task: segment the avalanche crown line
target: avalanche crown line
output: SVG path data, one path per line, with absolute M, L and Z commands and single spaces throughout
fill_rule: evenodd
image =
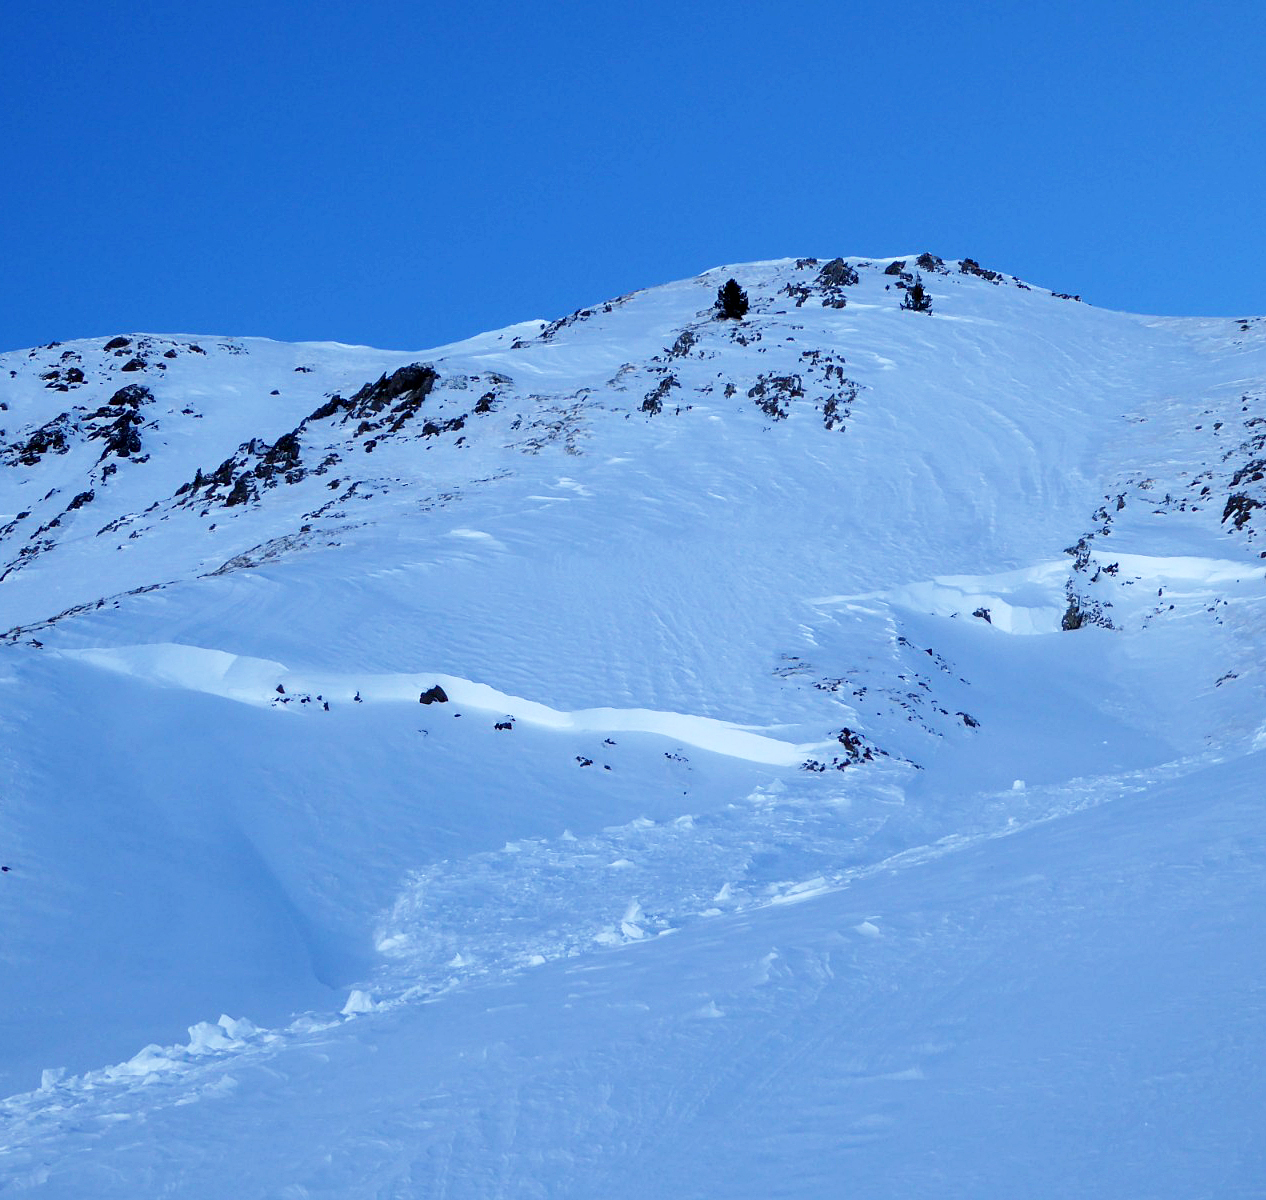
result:
M 803 762 L 807 754 L 833 744 L 829 742 L 793 744 L 720 719 L 645 709 L 592 708 L 568 712 L 499 691 L 489 685 L 446 674 L 427 672 L 355 676 L 293 671 L 278 662 L 183 644 L 160 643 L 129 646 L 56 651 L 61 656 L 157 685 L 201 692 L 252 705 L 271 706 L 281 695 L 301 695 L 329 702 L 416 702 L 419 696 L 438 683 L 450 701 L 468 708 L 512 716 L 515 720 L 553 730 L 598 733 L 652 733 L 698 749 L 767 766 L 792 767 Z

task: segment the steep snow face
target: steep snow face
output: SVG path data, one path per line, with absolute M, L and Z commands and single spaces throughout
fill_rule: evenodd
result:
M 896 260 L 808 259 L 740 265 L 418 354 L 213 337 L 121 335 L 0 355 L 0 954 L 0 1079 L 7 1102 L 0 1175 L 54 1195 L 130 1195 L 156 1184 L 190 1195 L 240 1195 L 632 1194 L 630 1161 L 682 1195 L 777 1192 L 794 1162 L 819 1164 L 786 1194 L 835 1194 L 843 1186 L 1043 1194 L 993 1135 L 1105 1184 L 1101 1194 L 1192 1194 L 1175 1158 L 1180 1128 L 1206 1148 L 1195 1176 L 1245 1195 L 1261 1161 L 1235 1140 L 1265 1117 L 1261 1086 L 1246 1086 L 1239 1117 L 1196 1101 L 1229 1081 L 1179 1060 L 1178 1046 L 1259 1045 L 1261 825 L 1266 579 L 1259 533 L 1266 496 L 1266 323 L 1105 313 L 978 266 L 926 256 Z M 1178 938 L 1183 978 L 1160 1009 L 1108 959 L 1161 987 L 1165 929 L 1207 926 L 1217 939 Z M 733 276 L 751 301 L 741 321 L 717 314 L 717 289 Z M 1103 1013 L 1121 1039 L 1108 1092 L 1095 1081 L 1113 1035 L 1085 1031 Z M 1002 1129 L 995 1099 L 1036 1093 L 1022 1128 Z M 946 1159 L 919 1153 L 953 1128 L 974 1131 Z M 1105 1117 L 1147 1103 L 1154 1136 Z M 1173 1074 L 1195 1090 L 1157 1107 L 1155 1080 Z M 1092 1162 L 1132 1136 L 1129 1160 L 1096 1175 Z M 276 1111 L 296 1113 L 293 1139 L 276 1139 Z M 909 304 L 917 277 L 932 310 Z

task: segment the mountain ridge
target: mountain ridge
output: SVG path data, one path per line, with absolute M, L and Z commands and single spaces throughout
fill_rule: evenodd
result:
M 1104 1002 L 1090 967 L 1137 953 L 1149 978 L 1161 976 L 1164 928 L 1217 926 L 1254 971 L 1263 708 L 1266 326 L 1259 320 L 1149 318 L 1099 310 L 978 266 L 921 259 L 792 259 L 734 266 L 414 355 L 338 345 L 128 334 L 0 356 L 0 732 L 10 784 L 0 811 L 0 943 L 15 987 L 0 1006 L 3 1168 L 22 1185 L 59 1194 L 122 1194 L 144 1177 L 213 1196 L 226 1169 L 253 1176 L 242 1194 L 394 1194 L 455 1180 L 456 1194 L 612 1194 L 628 1145 L 683 1194 L 708 1194 L 708 1179 L 812 1151 L 841 1178 L 877 1178 L 903 1160 L 921 1187 L 939 1168 L 911 1146 L 946 1127 L 937 1105 L 958 1103 L 969 1127 L 993 1128 L 994 1094 L 1085 1096 L 1108 1045 L 1042 997 L 1070 969 L 1082 1018 Z M 1182 1043 L 1261 1042 L 1251 1004 L 1226 1011 L 1216 944 L 1189 938 L 1165 1019 L 1122 983 L 1111 1013 L 1122 1092 L 1141 1104 Z M 1142 1195 L 1190 1180 L 1166 1149 L 1185 1120 L 1221 1146 L 1222 1129 L 1176 1101 Z M 652 1115 L 692 1086 L 673 1066 L 678 1049 L 716 1086 L 664 1127 Z M 303 1113 L 305 1134 L 273 1161 L 267 1130 L 279 1105 Z M 751 301 L 742 321 L 717 315 L 716 290 L 733 275 Z M 1096 1133 L 1071 1118 L 1051 1133 L 1065 1158 Z M 435 1094 L 421 1125 L 393 1060 Z M 1055 1064 L 1037 1011 L 1081 1048 Z M 821 1106 L 803 1120 L 784 1104 L 799 1081 Z M 1011 1132 L 1038 1154 L 1049 1150 L 1037 1121 Z M 901 307 L 921 276 L 931 313 Z M 968 1175 L 1004 1169 L 959 1148 Z M 577 1112 L 590 1144 L 555 1121 Z M 336 1092 L 364 1115 L 321 1107 Z

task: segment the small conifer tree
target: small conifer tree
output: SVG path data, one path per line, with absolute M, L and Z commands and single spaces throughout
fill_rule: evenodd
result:
M 743 318 L 748 311 L 749 305 L 747 294 L 739 285 L 735 279 L 731 278 L 718 290 L 717 301 L 717 309 L 721 317 L 738 320 Z
M 920 275 L 916 275 L 916 280 L 908 289 L 901 306 L 904 309 L 917 312 L 932 313 L 932 299 L 923 286 Z

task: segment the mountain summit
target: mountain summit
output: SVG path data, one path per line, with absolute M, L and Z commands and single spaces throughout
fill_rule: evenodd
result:
M 801 259 L 737 265 L 417 354 L 213 336 L 118 334 L 0 355 L 0 862 L 2 1177 L 45 1195 L 405 1195 L 1248 1194 L 1262 1175 L 1266 1090 L 1237 1066 L 1266 1050 L 1261 1017 L 1266 709 L 1266 321 L 1153 318 L 1100 310 L 978 265 L 924 254 L 897 259 Z

